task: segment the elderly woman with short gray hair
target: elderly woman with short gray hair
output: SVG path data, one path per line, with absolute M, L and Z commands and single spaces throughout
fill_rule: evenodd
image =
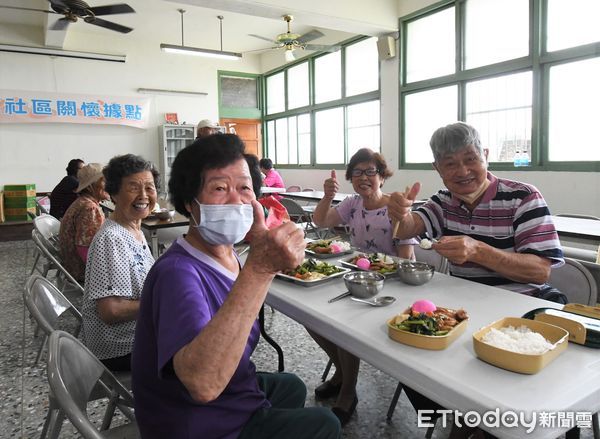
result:
M 82 311 L 83 317 L 83 339 L 88 348 L 112 371 L 131 370 L 130 360 L 141 293 L 146 276 L 154 261 L 141 228 L 141 221 L 148 216 L 156 204 L 159 175 L 151 163 L 138 156 L 128 154 L 112 158 L 103 171 L 106 182 L 106 189 L 115 205 L 115 209 L 95 236 L 89 251 L 85 277 L 85 288 Z

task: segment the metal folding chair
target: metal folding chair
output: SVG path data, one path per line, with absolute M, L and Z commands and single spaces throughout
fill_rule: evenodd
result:
M 127 389 L 81 342 L 71 335 L 63 331 L 55 331 L 50 335 L 49 344 L 49 355 L 47 367 L 47 374 L 51 392 L 55 401 L 58 406 L 59 416 L 66 416 L 84 439 L 95 439 L 118 438 L 126 439 L 140 437 L 133 412 L 133 397 Z M 86 408 L 87 402 L 101 398 L 108 398 L 108 405 L 99 431 L 90 420 Z M 132 422 L 109 429 L 116 407 Z

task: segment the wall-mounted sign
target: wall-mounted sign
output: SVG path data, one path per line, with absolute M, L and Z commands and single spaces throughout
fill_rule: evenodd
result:
M 0 123 L 62 123 L 126 125 L 141 128 L 147 128 L 148 124 L 150 104 L 150 98 L 130 97 L 116 97 L 112 96 L 28 91 L 10 90 L 0 90 Z

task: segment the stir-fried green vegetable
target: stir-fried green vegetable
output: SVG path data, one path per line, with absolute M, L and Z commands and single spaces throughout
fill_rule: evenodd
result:
M 286 275 L 293 276 L 298 278 L 305 279 L 312 273 L 317 273 L 321 274 L 325 276 L 329 276 L 343 271 L 343 269 L 328 263 L 327 262 L 317 261 L 313 259 L 307 259 L 300 265 L 293 270 L 285 272 Z
M 416 314 L 413 313 L 405 320 L 398 324 L 393 325 L 398 329 L 403 330 L 419 334 L 437 336 L 445 335 L 450 331 L 446 330 L 442 331 L 438 330 L 438 324 L 435 318 L 424 313 Z

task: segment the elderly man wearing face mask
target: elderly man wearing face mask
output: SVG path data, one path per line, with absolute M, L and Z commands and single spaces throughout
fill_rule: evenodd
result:
M 426 233 L 439 240 L 433 244 L 433 250 L 450 260 L 450 274 L 473 281 L 495 286 L 561 303 L 566 303 L 565 296 L 546 284 L 552 268 L 564 264 L 562 249 L 547 204 L 539 191 L 533 185 L 497 177 L 487 170 L 487 160 L 488 150 L 482 148 L 478 131 L 461 121 L 438 129 L 433 134 L 430 144 L 435 160 L 433 164 L 447 189 L 441 190 L 415 211 L 411 211 L 411 207 L 420 189 L 420 184 L 416 182 L 408 193 L 396 193 L 392 195 L 388 208 L 390 216 L 400 223 L 398 238 L 408 238 Z

